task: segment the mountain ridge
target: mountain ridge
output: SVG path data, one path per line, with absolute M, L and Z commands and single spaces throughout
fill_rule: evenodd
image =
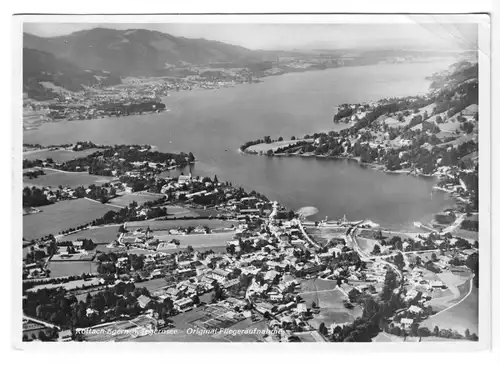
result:
M 234 62 L 244 64 L 250 62 L 260 62 L 265 54 L 260 52 L 222 42 L 203 39 L 194 39 L 174 36 L 162 32 L 140 29 L 119 30 L 107 28 L 94 28 L 89 30 L 82 30 L 67 35 L 52 37 L 42 37 L 27 33 L 23 33 L 23 47 L 51 53 L 57 58 L 66 60 L 73 63 L 83 69 L 104 70 L 123 76 L 151 76 L 160 74 L 166 70 L 172 65 L 179 66 L 209 64 L 213 62 Z

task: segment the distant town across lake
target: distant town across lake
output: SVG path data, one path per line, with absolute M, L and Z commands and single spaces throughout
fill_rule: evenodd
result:
M 233 88 L 205 91 L 174 93 L 162 100 L 170 111 L 164 113 L 44 124 L 38 130 L 24 131 L 24 143 L 57 144 L 86 140 L 106 144 L 148 144 L 156 146 L 160 151 L 192 151 L 198 159 L 192 171 L 193 175 L 214 175 L 250 190 L 255 190 L 293 209 L 308 206 L 315 206 L 320 212 L 309 219 L 335 219 L 345 214 L 351 219 L 370 219 L 386 227 L 408 228 L 413 226 L 413 222 L 430 220 L 433 214 L 454 204 L 450 198 L 439 192 L 431 193 L 434 180 L 402 175 L 387 174 L 360 167 L 356 162 L 325 160 L 310 158 L 267 158 L 240 154 L 237 149 L 242 143 L 266 135 L 288 139 L 292 136 L 301 137 L 308 133 L 341 129 L 342 125 L 332 124 L 332 118 L 338 104 L 420 94 L 428 91 L 429 81 L 424 78 L 435 72 L 444 70 L 454 61 L 450 58 L 437 62 L 405 64 L 386 64 L 341 68 L 290 74 L 266 78 L 261 83 L 239 85 Z

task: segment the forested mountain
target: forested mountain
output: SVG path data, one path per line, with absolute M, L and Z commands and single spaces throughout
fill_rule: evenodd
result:
M 156 31 L 140 29 L 120 30 L 101 28 L 75 32 L 69 35 L 46 38 L 24 33 L 24 47 L 46 52 L 53 54 L 57 58 L 71 62 L 83 69 L 96 70 L 104 70 L 123 76 L 146 76 L 157 75 L 172 65 L 178 66 L 188 64 L 198 65 L 219 62 L 234 62 L 243 64 L 262 60 L 263 53 L 216 41 L 178 37 Z
M 27 48 L 23 48 L 23 92 L 27 92 L 30 97 L 34 97 L 39 100 L 48 99 L 55 96 L 50 87 L 44 87 L 43 83 L 47 82 L 59 87 L 72 91 L 77 91 L 82 89 L 83 85 L 90 86 L 98 84 L 103 85 L 112 85 L 121 83 L 121 79 L 114 75 L 104 71 L 84 70 L 73 63 L 69 61 L 55 57 L 53 54 L 38 50 Z

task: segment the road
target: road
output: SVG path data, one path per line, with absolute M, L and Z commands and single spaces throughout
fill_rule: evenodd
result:
M 126 207 L 110 203 L 104 203 L 104 205 L 105 205 L 121 209 L 125 208 Z M 84 197 L 84 199 L 101 204 L 103 204 L 103 203 L 97 200 L 86 197 Z
M 454 304 L 433 315 L 432 315 L 428 318 L 432 318 L 436 316 L 453 308 L 461 303 L 471 294 L 473 287 L 473 279 L 472 277 L 469 281 L 470 287 L 468 292 L 461 300 Z
M 301 221 L 299 220 L 297 220 L 299 227 L 302 233 L 308 242 L 317 248 L 320 248 L 320 246 L 311 239 L 308 235 L 303 226 Z
M 437 252 L 441 251 L 439 249 L 435 249 L 433 250 L 427 250 L 409 251 L 404 251 L 404 254 L 419 253 Z M 384 255 L 376 256 L 380 258 L 385 258 L 395 256 L 399 253 L 391 253 L 393 254 Z
M 23 315 L 23 319 L 27 320 L 40 324 L 44 325 L 47 327 L 54 328 L 58 328 L 56 329 L 60 330 L 60 327 L 51 323 L 40 320 L 26 315 Z
M 466 213 L 462 213 L 451 225 L 443 229 L 442 232 L 443 234 L 450 232 L 450 233 L 457 228 L 460 227 L 461 223 L 463 222 L 467 215 Z
M 351 247 L 357 252 L 360 257 L 370 261 L 380 261 L 392 268 L 396 272 L 402 282 L 403 276 L 400 270 L 394 264 L 384 260 L 381 257 L 369 255 L 363 252 L 359 246 L 356 237 L 356 231 L 359 225 L 363 223 L 362 221 L 351 230 L 345 237 L 347 243 L 350 243 Z

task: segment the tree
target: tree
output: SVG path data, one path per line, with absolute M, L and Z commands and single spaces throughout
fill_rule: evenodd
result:
M 375 244 L 373 250 L 371 254 L 373 255 L 377 255 L 380 254 L 381 250 L 380 252 L 380 246 L 376 244 L 376 246 Z
M 328 333 L 328 331 L 324 323 L 325 322 L 321 322 L 318 329 L 319 333 L 324 334 L 322 335 L 327 335 Z
M 394 258 L 394 262 L 397 267 L 401 270 L 404 268 L 405 264 L 404 258 L 401 252 L 398 252 Z
M 434 336 L 439 337 L 440 331 L 439 327 L 437 326 L 435 326 L 433 332 Z
M 427 337 L 433 334 L 432 333 L 427 327 L 419 327 L 417 331 L 417 335 L 420 337 Z
M 42 331 L 44 330 L 40 331 L 38 337 L 40 341 L 47 341 L 48 339 L 44 331 Z
M 470 330 L 467 328 L 465 331 L 465 338 L 468 339 L 470 338 Z

